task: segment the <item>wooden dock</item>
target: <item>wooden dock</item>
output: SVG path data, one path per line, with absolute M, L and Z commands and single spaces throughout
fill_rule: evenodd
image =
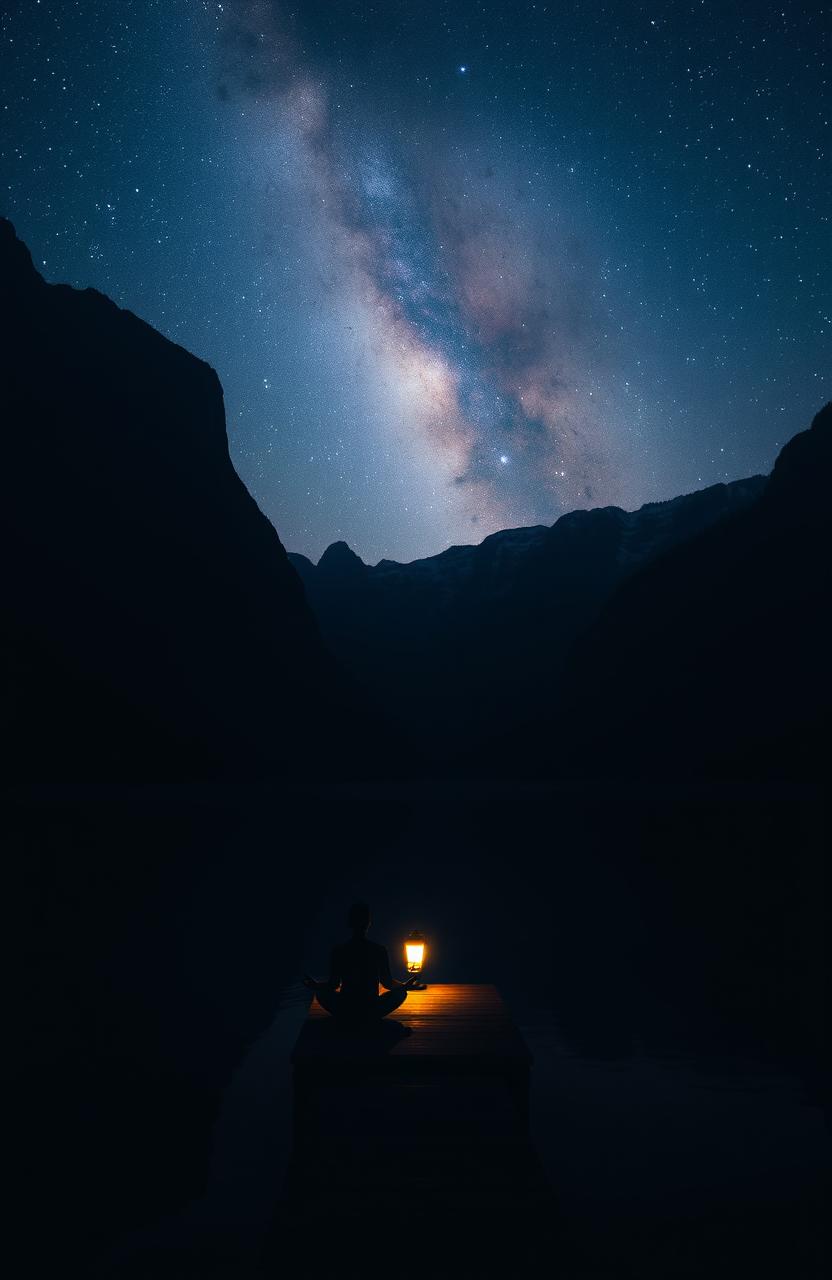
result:
M 528 1111 L 530 1054 L 495 987 L 489 985 L 435 984 L 422 991 L 412 991 L 401 1008 L 368 1032 L 346 1032 L 314 1001 L 292 1054 L 296 1140 L 300 1142 L 304 1127 L 311 1120 L 320 1089 L 338 1083 L 359 1083 L 365 1080 L 423 1083 L 427 1077 L 451 1082 L 460 1078 L 503 1082 L 513 1097 L 518 1127 L 525 1136 L 528 1130 Z
M 313 1003 L 293 1050 L 293 1149 L 283 1204 L 274 1232 L 275 1269 L 283 1247 L 303 1242 L 302 1263 L 306 1276 L 337 1274 L 345 1249 L 360 1248 L 366 1236 L 392 1250 L 408 1238 L 409 1257 L 391 1265 L 400 1275 L 491 1274 L 489 1266 L 502 1256 L 501 1268 L 542 1265 L 540 1224 L 551 1219 L 551 1191 L 529 1138 L 529 1082 L 531 1055 L 498 992 L 490 985 L 432 984 L 424 991 L 411 991 L 404 1005 L 386 1020 L 362 1032 L 345 1030 Z M 433 1256 L 427 1262 L 412 1231 L 412 1216 L 429 1222 Z

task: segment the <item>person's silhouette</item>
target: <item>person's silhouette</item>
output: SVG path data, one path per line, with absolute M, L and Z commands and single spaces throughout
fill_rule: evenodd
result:
M 303 983 L 313 991 L 318 1002 L 326 1011 L 340 1019 L 352 1021 L 366 1021 L 385 1017 L 405 1001 L 408 990 L 417 980 L 412 978 L 403 983 L 392 977 L 386 948 L 368 940 L 366 936 L 370 923 L 370 912 L 367 903 L 354 903 L 349 910 L 348 921 L 353 934 L 350 940 L 334 947 L 331 954 L 330 973 L 327 981 L 318 981 L 305 974 Z M 385 988 L 384 994 L 378 995 L 379 984 Z

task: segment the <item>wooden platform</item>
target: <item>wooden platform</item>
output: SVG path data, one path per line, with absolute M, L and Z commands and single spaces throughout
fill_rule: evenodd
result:
M 494 985 L 435 984 L 422 991 L 410 991 L 403 1006 L 369 1030 L 352 1033 L 342 1030 L 314 1000 L 292 1055 L 293 1065 L 303 1067 L 331 1062 L 376 1065 L 381 1057 L 388 1060 L 392 1070 L 406 1069 L 418 1062 L 449 1065 L 497 1063 L 529 1066 L 531 1056 Z M 405 1029 L 409 1034 L 390 1034 L 390 1027 Z
M 353 1031 L 342 1027 L 313 1001 L 293 1052 L 296 1124 L 303 1124 L 302 1114 L 310 1087 L 343 1084 L 363 1079 L 386 1077 L 390 1079 L 460 1077 L 496 1078 L 508 1086 L 514 1099 L 517 1120 L 525 1128 L 528 1123 L 528 1092 L 531 1055 L 494 985 L 435 984 L 422 991 L 410 991 L 404 1004 L 394 1014 L 368 1029 Z
M 294 1239 L 302 1253 L 305 1274 L 326 1277 L 342 1272 L 345 1254 L 383 1245 L 399 1276 L 432 1275 L 490 1275 L 500 1259 L 496 1274 L 534 1274 L 550 1254 L 540 1230 L 552 1221 L 551 1190 L 528 1135 L 528 1104 L 531 1055 L 498 992 L 491 985 L 433 984 L 424 991 L 414 991 L 392 1016 L 361 1033 L 345 1030 L 313 1002 L 292 1054 L 294 1085 L 294 1143 L 280 1214 L 275 1225 L 275 1258 Z

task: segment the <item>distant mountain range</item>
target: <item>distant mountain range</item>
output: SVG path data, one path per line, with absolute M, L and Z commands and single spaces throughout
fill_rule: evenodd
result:
M 822 767 L 829 715 L 830 406 L 782 451 L 770 480 L 759 476 L 625 512 L 615 508 L 573 512 L 549 526 L 510 530 L 411 564 L 365 565 L 343 542 L 332 545 L 317 564 L 286 551 L 234 471 L 228 452 L 221 387 L 214 370 L 96 292 L 45 284 L 9 222 L 0 221 L 4 422 L 0 517 L 8 561 L 2 600 L 6 776 L 37 780 L 389 776 L 660 774 L 799 776 Z
M 832 405 L 783 449 L 772 474 L 712 487 L 629 513 L 613 508 L 572 512 L 552 525 L 499 532 L 477 546 L 458 547 L 410 564 L 365 565 L 343 542 L 330 546 L 317 565 L 290 553 L 327 642 L 345 666 L 450 774 L 538 777 L 604 776 L 808 777 L 826 769 L 830 707 L 829 650 L 830 483 L 832 479 Z
M 569 513 L 552 525 L 499 531 L 479 545 L 454 547 L 436 556 L 406 564 L 385 560 L 367 567 L 342 541 L 330 546 L 316 565 L 301 555 L 288 555 L 302 580 L 323 635 L 341 662 L 433 754 L 462 763 L 474 743 L 531 719 L 543 707 L 554 708 L 566 662 L 576 641 L 597 619 L 607 601 L 623 583 L 654 560 L 759 500 L 767 481 L 759 476 L 643 507 L 632 514 L 613 507 Z

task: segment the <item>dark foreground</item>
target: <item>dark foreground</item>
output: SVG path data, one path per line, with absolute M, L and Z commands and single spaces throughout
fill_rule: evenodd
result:
M 298 1244 L 306 1276 L 383 1269 L 400 1274 L 557 1274 L 574 1278 L 821 1275 L 820 1192 L 826 1165 L 821 1122 L 822 882 L 827 812 L 814 788 L 298 787 L 265 789 L 58 790 L 9 796 L 4 810 L 14 902 L 12 937 L 25 977 L 12 1012 L 13 1121 L 9 1153 L 20 1201 L 14 1217 L 34 1276 L 71 1268 L 102 1276 L 245 1276 L 295 1270 Z M 392 1099 L 390 1166 L 406 1182 L 379 1184 L 379 1165 L 344 1228 L 332 1206 L 347 1199 L 313 1160 L 322 1200 L 301 1212 L 287 1195 L 291 1101 L 289 1057 L 307 1006 L 293 984 L 304 970 L 320 971 L 349 901 L 364 896 L 374 905 L 373 936 L 388 944 L 395 965 L 399 941 L 416 925 L 432 939 L 430 981 L 496 982 L 532 1050 L 531 1142 L 548 1188 L 545 1214 L 536 1207 L 537 1180 L 521 1196 L 510 1156 L 491 1164 L 512 1188 L 488 1198 L 481 1185 L 489 1167 L 470 1126 L 465 1168 L 448 1183 L 442 1145 L 479 1119 L 488 1100 L 472 1094 L 450 1112 L 428 1090 Z M 390 1114 L 374 1091 L 357 1112 L 332 1100 L 346 1142 Z M 424 1158 L 404 1171 L 394 1155 L 405 1133 L 419 1133 Z M 429 1207 L 443 1187 L 457 1196 L 444 1216 Z
M 368 1249 L 368 1225 L 373 1247 L 390 1250 L 400 1274 L 416 1274 L 426 1268 L 463 1274 L 469 1264 L 482 1268 L 481 1245 L 486 1238 L 491 1265 L 500 1257 L 504 1268 L 543 1265 L 551 1252 L 543 1246 L 554 1205 L 551 1189 L 529 1135 L 529 1052 L 495 989 L 488 984 L 437 984 L 409 994 L 405 1005 L 384 1022 L 368 1029 L 343 1028 L 313 1005 L 293 1048 L 293 1131 L 288 1176 L 264 1259 L 278 1272 L 288 1249 L 301 1257 L 315 1241 L 309 1264 L 331 1274 Z

